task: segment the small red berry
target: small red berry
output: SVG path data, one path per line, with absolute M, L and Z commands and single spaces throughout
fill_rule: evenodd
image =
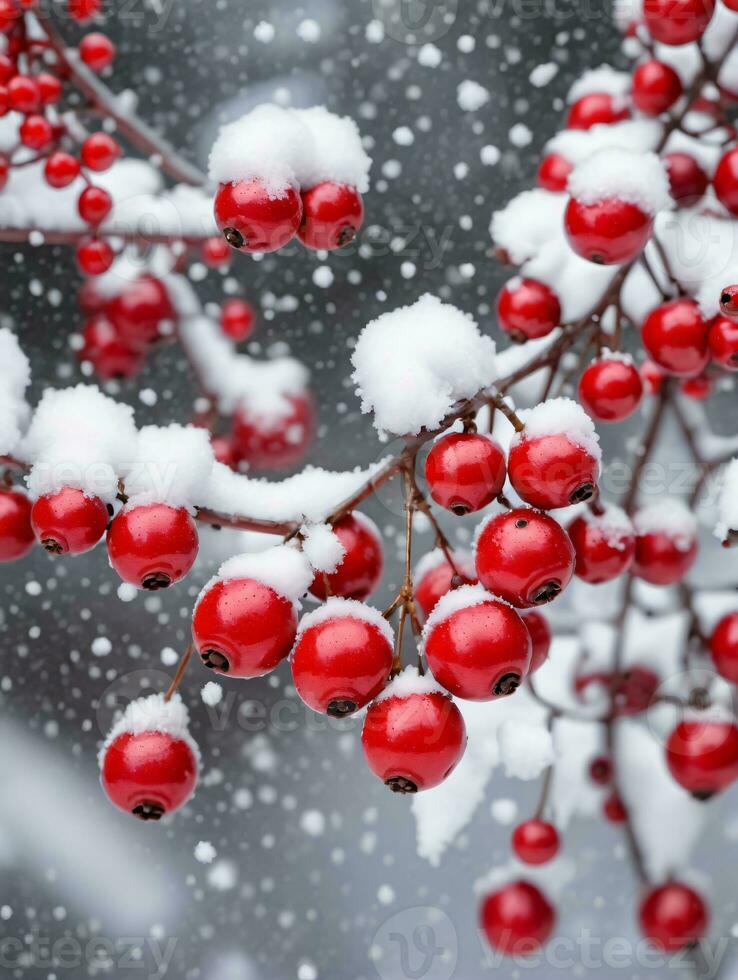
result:
M 293 680 L 299 696 L 313 710 L 334 717 L 345 717 L 365 706 L 384 688 L 392 668 L 393 650 L 390 631 L 373 609 L 354 601 L 337 598 L 302 619 L 291 659 Z
M 552 517 L 534 510 L 520 508 L 495 516 L 483 526 L 477 541 L 476 556 L 476 567 L 480 582 L 489 591 L 519 608 L 527 608 L 552 601 L 571 581 L 575 564 L 575 552 L 570 540 L 563 528 Z
M 614 791 L 605 798 L 602 809 L 603 815 L 607 821 L 613 824 L 620 824 L 625 822 L 628 818 L 628 813 L 618 793 Z
M 59 78 L 48 72 L 40 72 L 35 78 L 39 89 L 42 105 L 51 105 L 57 103 L 62 93 L 62 84 Z
M 99 497 L 86 495 L 82 490 L 66 487 L 54 493 L 42 496 L 34 502 L 31 514 L 31 521 L 36 538 L 49 554 L 82 554 L 93 548 L 103 537 L 110 517 L 107 506 Z
M 716 0 L 643 0 L 643 13 L 646 24 L 654 40 L 667 45 L 682 45 L 698 40 L 704 32 L 712 16 Z
M 724 616 L 715 627 L 711 635 L 709 643 L 710 655 L 718 673 L 732 683 L 738 683 L 738 613 L 733 612 Z
M 709 361 L 708 325 L 702 318 L 698 304 L 690 298 L 680 298 L 665 303 L 653 310 L 646 319 L 642 328 L 642 342 L 650 357 L 669 374 L 684 377 L 700 374 Z
M 116 329 L 106 316 L 99 314 L 87 319 L 82 334 L 84 342 L 78 354 L 79 361 L 91 363 L 99 377 L 106 380 L 131 378 L 137 374 L 143 365 L 143 357 L 141 353 L 133 350 L 123 343 Z
M 712 359 L 726 369 L 732 371 L 738 371 L 738 322 L 723 316 L 717 316 L 709 323 L 708 342 Z
M 506 466 L 504 453 L 497 442 L 485 435 L 469 433 L 452 433 L 441 437 L 435 442 L 426 460 L 425 474 L 433 500 L 458 516 L 478 511 L 492 502 L 503 491 L 506 475 Z
M 639 372 L 644 385 L 645 390 L 651 395 L 655 395 L 660 392 L 664 378 L 664 372 L 656 363 L 650 360 L 645 360 L 642 365 Z
M 529 610 L 521 614 L 523 621 L 526 626 L 531 637 L 532 646 L 531 651 L 531 660 L 528 674 L 532 675 L 546 662 L 550 649 L 552 638 L 551 628 L 545 616 L 537 610 Z
M 555 826 L 545 821 L 538 819 L 529 819 L 518 825 L 512 834 L 512 845 L 514 853 L 522 862 L 532 865 L 540 865 L 550 862 L 557 854 L 560 847 L 560 841 L 558 832 Z
M 589 415 L 599 421 L 612 422 L 619 422 L 631 415 L 639 405 L 643 394 L 643 385 L 639 372 L 631 361 L 621 357 L 604 356 L 589 365 L 582 374 L 578 390 L 579 400 Z
M 414 596 L 419 617 L 422 623 L 426 619 L 442 596 L 449 592 L 451 588 L 476 582 L 473 565 L 465 555 L 454 554 L 455 568 L 451 566 L 440 549 L 426 559 L 421 562 L 415 576 L 415 592 Z
M 142 351 L 161 339 L 167 325 L 171 326 L 176 318 L 176 312 L 165 284 L 153 276 L 144 274 L 132 282 L 106 305 L 105 314 L 115 326 L 122 342 L 133 350 Z
M 216 195 L 214 209 L 216 222 L 228 243 L 235 249 L 247 252 L 272 252 L 282 247 L 293 238 L 299 229 L 302 216 L 302 201 L 295 187 L 286 186 L 280 196 L 275 196 L 268 191 L 263 182 L 257 179 L 245 180 L 220 185 Z
M 666 745 L 666 761 L 672 776 L 677 783 L 698 799 L 707 800 L 716 793 L 726 788 L 738 779 L 738 728 L 732 720 L 712 720 L 708 718 L 697 717 L 680 722 L 670 735 Z
M 698 545 L 695 528 L 690 513 L 668 502 L 649 507 L 637 513 L 634 520 L 636 532 L 636 552 L 633 569 L 635 575 L 654 585 L 672 585 L 682 580 L 697 559 Z
M 80 163 L 75 157 L 68 153 L 61 151 L 53 152 L 47 159 L 44 170 L 46 182 L 53 188 L 64 188 L 70 185 L 78 176 L 80 172 Z
M 87 275 L 92 276 L 100 275 L 109 270 L 114 260 L 114 253 L 109 243 L 101 239 L 88 238 L 81 242 L 77 249 L 76 258 L 81 271 Z
M 4 155 L 0 153 L 0 190 L 2 190 L 6 185 L 8 181 L 10 173 L 10 160 Z
M 17 490 L 0 490 L 0 562 L 13 561 L 23 557 L 29 553 L 33 546 L 35 538 L 31 524 L 31 502 L 25 493 Z
M 112 41 L 105 35 L 98 32 L 92 32 L 83 37 L 79 45 L 79 53 L 82 60 L 91 70 L 98 73 L 103 71 L 111 65 L 115 57 L 116 48 Z
M 112 199 L 109 193 L 102 188 L 91 186 L 84 189 L 78 199 L 78 210 L 81 218 L 89 224 L 95 226 L 100 224 L 108 215 L 112 208 Z
M 734 321 L 738 321 L 738 285 L 729 285 L 722 289 L 720 297 L 720 309 L 723 316 Z
M 568 242 L 575 253 L 593 263 L 607 265 L 625 263 L 635 258 L 642 250 L 650 238 L 654 219 L 635 204 L 612 197 L 590 204 L 584 204 L 574 198 L 570 200 L 565 213 L 565 229 Z
M 87 137 L 81 146 L 81 155 L 82 161 L 87 168 L 96 172 L 100 172 L 108 170 L 120 155 L 120 146 L 108 133 L 98 132 Z
M 0 33 L 4 34 L 8 34 L 13 31 L 18 23 L 21 16 L 21 12 L 13 0 L 0 0 Z
M 33 78 L 23 75 L 16 75 L 7 82 L 7 91 L 9 106 L 12 110 L 25 114 L 37 112 L 41 105 L 41 94 L 38 84 Z
M 513 694 L 529 671 L 532 645 L 530 634 L 519 614 L 506 603 L 487 593 L 479 586 L 464 586 L 451 593 L 436 606 L 427 623 L 423 633 L 426 659 L 435 679 L 454 696 L 470 700 L 486 701 Z
M 311 594 L 322 600 L 335 596 L 363 601 L 375 590 L 381 578 L 383 567 L 383 557 L 381 537 L 374 523 L 360 512 L 353 512 L 334 524 L 333 530 L 345 550 L 345 555 L 334 572 L 330 573 L 317 572 L 309 590 Z
M 266 584 L 250 578 L 236 578 L 216 581 L 205 589 L 198 600 L 193 615 L 192 629 L 195 645 L 204 665 L 218 673 L 241 678 L 259 677 L 271 671 L 288 656 L 296 635 L 297 620 L 293 604 Z
M 725 208 L 734 215 L 738 213 L 738 146 L 724 153 L 718 165 L 713 178 L 713 184 L 716 195 Z
M 652 889 L 647 893 L 640 906 L 639 913 L 639 922 L 642 933 L 657 948 L 670 952 L 675 952 L 694 943 L 703 937 L 708 928 L 709 914 L 705 902 L 699 894 L 688 886 L 676 881 L 670 881 L 663 885 Z
M 10 110 L 8 90 L 4 85 L 0 85 L 0 118 L 5 116 Z
M 669 181 L 671 196 L 679 206 L 691 207 L 703 198 L 709 184 L 709 178 L 707 174 L 692 155 L 684 152 L 673 152 L 665 155 L 662 159 Z
M 628 119 L 630 115 L 628 107 L 623 98 L 606 93 L 589 93 L 576 100 L 569 109 L 566 123 L 567 129 L 588 130 L 593 126 L 600 124 L 611 124 Z
M 561 311 L 559 300 L 555 293 L 545 284 L 536 280 L 517 277 L 508 282 L 501 291 L 497 300 L 497 312 L 499 325 L 516 343 L 547 336 L 560 323 Z
M 542 160 L 537 173 L 537 185 L 551 192 L 566 192 L 568 179 L 573 167 L 564 157 L 556 153 L 549 153 Z
M 466 730 L 462 715 L 452 700 L 441 692 L 432 690 L 424 691 L 420 680 L 421 691 L 406 693 L 399 688 L 405 678 L 402 674 L 396 686 L 392 685 L 368 708 L 362 732 L 362 747 L 369 768 L 395 793 L 410 794 L 436 787 L 447 778 L 463 756 L 466 745 Z
M 226 336 L 237 342 L 245 341 L 252 334 L 255 323 L 255 314 L 252 306 L 247 302 L 238 298 L 229 298 L 222 306 L 220 319 L 221 329 Z
M 508 458 L 508 474 L 510 482 L 521 498 L 532 506 L 542 509 L 555 509 L 586 501 L 594 495 L 600 470 L 599 459 L 588 448 L 575 442 L 574 438 L 564 433 L 534 436 L 527 436 L 525 430 L 511 443 Z
M 20 139 L 24 146 L 36 150 L 41 150 L 48 146 L 53 140 L 53 129 L 51 125 L 45 117 L 40 115 L 28 115 L 21 124 L 19 130 Z
M 680 97 L 683 91 L 683 87 L 679 76 L 672 67 L 656 59 L 650 59 L 637 67 L 633 76 L 632 98 L 636 106 L 640 111 L 649 115 L 659 115 L 669 110 Z
M 363 222 L 364 210 L 361 196 L 355 188 L 349 185 L 325 180 L 302 193 L 303 215 L 297 235 L 303 244 L 312 249 L 319 250 L 332 250 L 346 246 L 354 240 Z
M 15 61 L 6 54 L 0 54 L 0 85 L 5 85 L 11 78 L 17 74 L 17 67 Z
M 555 909 L 541 891 L 534 885 L 525 881 L 515 881 L 507 884 L 484 899 L 480 911 L 480 925 L 490 945 L 501 953 L 513 956 L 529 955 L 536 952 L 551 937 L 556 921 Z
M 120 511 L 108 528 L 107 543 L 111 565 L 123 580 L 140 588 L 152 591 L 167 587 L 183 578 L 194 564 L 198 550 L 198 535 L 194 521 L 184 508 L 175 508 L 162 503 L 131 507 Z
M 692 378 L 684 378 L 680 380 L 679 385 L 680 392 L 685 396 L 697 401 L 704 401 L 708 399 L 712 393 L 713 387 L 712 381 L 708 376 L 703 374 Z
M 201 257 L 206 266 L 213 268 L 226 267 L 230 262 L 232 252 L 227 242 L 221 237 L 212 237 L 205 240 L 201 247 Z
M 591 762 L 589 770 L 590 779 L 596 784 L 603 786 L 609 784 L 612 778 L 613 770 L 612 763 L 609 757 L 605 756 L 598 756 Z
M 315 426 L 314 410 L 312 400 L 308 393 L 285 397 L 288 408 L 286 414 L 262 416 L 252 412 L 243 403 L 236 411 L 233 421 L 233 438 L 239 458 L 255 469 L 285 469 L 294 466 L 302 459 L 312 438 Z
M 68 12 L 73 19 L 79 22 L 83 22 L 92 18 L 100 11 L 101 4 L 101 0 L 68 0 Z
M 211 445 L 216 461 L 232 469 L 236 468 L 238 463 L 236 451 L 232 439 L 227 436 L 219 435 L 215 435 L 211 437 Z
M 618 508 L 608 507 L 603 515 L 584 513 L 575 519 L 568 528 L 568 533 L 576 552 L 575 574 L 586 582 L 597 584 L 612 580 L 628 570 L 634 559 L 636 546 L 634 529 L 624 512 Z

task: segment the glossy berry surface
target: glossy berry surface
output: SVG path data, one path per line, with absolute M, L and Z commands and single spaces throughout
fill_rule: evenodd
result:
M 133 350 L 121 341 L 118 331 L 105 315 L 99 314 L 87 319 L 83 329 L 83 345 L 78 354 L 79 361 L 91 363 L 97 375 L 104 380 L 131 378 L 137 374 L 143 365 L 143 357 L 140 352 Z
M 720 299 L 720 306 L 721 314 L 725 317 L 732 320 L 738 320 L 738 285 L 727 285 L 721 290 Z
M 249 578 L 238 578 L 224 581 L 217 581 L 206 589 L 199 599 L 193 614 L 192 629 L 195 646 L 204 665 L 215 672 L 234 677 L 247 678 L 259 677 L 271 671 L 288 656 L 295 638 L 297 625 L 293 604 L 265 584 Z
M 568 129 L 589 130 L 593 125 L 604 124 L 609 125 L 629 118 L 630 113 L 627 105 L 623 99 L 607 93 L 589 93 L 576 100 L 571 106 L 565 123 Z
M 592 584 L 597 584 L 609 581 L 624 573 L 632 565 L 635 555 L 635 533 L 631 530 L 609 527 L 608 522 L 585 516 L 579 516 L 568 526 L 568 533 L 576 553 L 575 575 L 583 580 Z
M 91 32 L 83 37 L 79 45 L 79 53 L 82 60 L 93 72 L 102 72 L 112 64 L 116 53 L 116 48 L 112 41 L 104 34 L 97 32 Z
M 114 325 L 122 342 L 134 350 L 142 351 L 160 339 L 167 325 L 175 320 L 176 314 L 167 289 L 162 281 L 150 275 L 142 275 L 129 284 L 108 303 L 105 308 L 106 315 Z
M 255 313 L 253 307 L 247 302 L 239 298 L 230 298 L 224 302 L 221 311 L 220 323 L 223 333 L 232 340 L 236 342 L 243 342 L 252 334 L 255 324 Z
M 530 667 L 532 643 L 529 632 L 518 613 L 507 604 L 491 597 L 488 600 L 456 610 L 443 620 L 432 624 L 425 634 L 425 654 L 434 679 L 453 695 L 464 699 L 484 701 L 511 695 L 517 690 Z
M 416 608 L 421 622 L 425 620 L 442 596 L 448 593 L 452 587 L 456 588 L 462 585 L 472 584 L 477 581 L 464 562 L 457 560 L 455 570 L 447 560 L 443 559 L 436 565 L 426 571 L 415 584 L 415 595 Z
M 90 238 L 83 241 L 78 247 L 76 256 L 79 267 L 82 272 L 91 276 L 101 275 L 111 267 L 114 259 L 113 250 L 106 240 Z
M 599 756 L 592 760 L 589 769 L 589 774 L 591 779 L 595 784 L 603 786 L 607 785 L 612 779 L 613 771 L 612 763 L 609 757 L 605 756 Z
M 493 949 L 511 956 L 522 956 L 534 953 L 551 937 L 556 921 L 556 911 L 544 894 L 534 884 L 524 881 L 515 881 L 507 884 L 485 898 L 480 909 L 480 926 Z
M 377 626 L 365 620 L 337 612 L 334 616 L 303 629 L 298 635 L 291 658 L 293 680 L 298 693 L 304 702 L 315 711 L 335 717 L 342 717 L 352 714 L 370 702 L 385 687 L 392 665 L 393 650 L 390 642 Z
M 271 196 L 263 183 L 256 179 L 220 185 L 215 198 L 215 220 L 228 243 L 234 249 L 249 252 L 270 252 L 278 250 L 293 238 L 297 232 L 302 218 L 302 201 L 295 187 L 287 186 L 279 197 Z
M 717 316 L 709 323 L 708 342 L 711 358 L 724 369 L 731 371 L 738 371 L 738 322 L 723 316 Z
M 198 550 L 198 536 L 195 523 L 186 510 L 162 504 L 149 504 L 120 511 L 113 520 L 108 530 L 107 543 L 111 565 L 123 580 L 137 587 L 152 591 L 167 587 L 183 578 L 194 564 Z
M 286 469 L 300 462 L 313 436 L 315 422 L 312 398 L 307 393 L 288 397 L 289 408 L 285 415 L 263 417 L 249 413 L 243 406 L 236 411 L 233 421 L 233 441 L 239 458 L 255 469 Z
M 622 421 L 633 413 L 640 403 L 643 393 L 643 385 L 639 372 L 632 362 L 622 358 L 604 357 L 589 365 L 582 374 L 579 384 L 578 395 L 580 402 L 590 416 L 599 421 L 612 422 Z
M 354 187 L 346 184 L 329 181 L 324 181 L 302 192 L 302 220 L 297 233 L 301 242 L 309 248 L 317 250 L 334 250 L 345 246 L 354 240 L 363 222 L 364 212 L 362 197 Z
M 569 176 L 573 168 L 571 163 L 558 153 L 548 153 L 542 160 L 537 173 L 537 182 L 538 186 L 552 192 L 566 192 Z
M 584 447 L 576 443 L 563 433 L 525 438 L 525 430 L 511 445 L 508 457 L 508 475 L 511 484 L 522 499 L 533 506 L 543 509 L 559 508 L 586 501 L 594 495 L 599 475 L 599 461 Z
M 86 495 L 79 489 L 66 487 L 55 493 L 42 496 L 35 501 L 31 514 L 31 521 L 36 538 L 49 554 L 81 554 L 90 550 L 100 541 L 105 533 L 109 518 L 107 506 L 99 497 Z
M 485 525 L 478 538 L 476 553 L 476 567 L 480 582 L 492 593 L 519 608 L 527 608 L 552 601 L 569 583 L 573 574 L 575 562 L 575 552 L 570 540 L 563 528 L 551 517 L 533 510 L 519 508 L 494 517 Z
M 632 98 L 637 108 L 642 112 L 649 115 L 659 115 L 667 111 L 681 96 L 683 89 L 681 81 L 677 73 L 668 65 L 656 59 L 650 59 L 637 67 L 633 75 Z
M 102 172 L 108 170 L 120 155 L 120 147 L 114 139 L 106 133 L 100 132 L 91 135 L 84 140 L 81 149 L 81 155 L 82 161 L 87 168 L 96 172 Z
M 77 158 L 66 152 L 58 151 L 50 155 L 46 161 L 44 171 L 46 182 L 52 187 L 58 189 L 69 186 L 78 176 L 80 172 L 80 164 Z
M 663 304 L 652 311 L 644 322 L 641 335 L 643 344 L 650 357 L 669 374 L 684 377 L 692 376 L 700 373 L 709 362 L 708 325 L 702 318 L 698 304 L 692 299 L 680 298 Z
M 497 312 L 499 325 L 514 341 L 519 342 L 546 336 L 560 323 L 561 311 L 559 300 L 555 293 L 545 284 L 537 280 L 518 277 L 507 283 L 500 292 L 497 302 Z
M 704 936 L 708 928 L 709 914 L 705 902 L 694 889 L 677 881 L 670 881 L 665 884 L 652 889 L 645 895 L 639 910 L 639 924 L 643 935 L 657 948 L 670 952 L 675 952 L 695 942 Z
M 108 797 L 115 806 L 144 820 L 157 820 L 181 807 L 194 794 L 197 778 L 197 761 L 188 743 L 167 733 L 156 731 L 145 731 L 135 734 L 127 732 L 118 736 L 105 750 L 101 774 L 102 785 Z
M 679 206 L 693 206 L 705 195 L 709 182 L 708 175 L 691 154 L 676 151 L 664 155 L 662 161 L 666 169 L 670 188 L 670 194 Z
M 616 198 L 608 198 L 593 204 L 584 204 L 574 199 L 569 202 L 565 214 L 565 232 L 571 248 L 581 257 L 596 264 L 607 265 L 624 263 L 633 259 L 640 253 L 650 238 L 653 225 L 653 218 L 636 205 Z
M 486 436 L 472 433 L 452 433 L 441 438 L 435 442 L 426 460 L 425 473 L 432 498 L 441 506 L 460 516 L 477 511 L 488 505 L 503 491 L 506 475 L 506 465 L 504 453 L 498 443 Z
M 365 600 L 377 587 L 381 578 L 384 563 L 381 536 L 372 522 L 359 512 L 347 516 L 333 525 L 333 530 L 346 552 L 335 572 L 325 574 L 317 572 L 309 590 L 317 598 L 324 600 L 330 595 L 359 600 Z
M 732 720 L 711 720 L 706 717 L 685 720 L 679 723 L 669 737 L 666 747 L 666 761 L 672 776 L 677 783 L 698 799 L 708 799 L 716 793 L 726 788 L 738 779 L 738 728 Z
M 738 215 L 738 147 L 730 150 L 724 154 L 719 163 L 713 177 L 713 185 L 717 198 L 731 214 Z
M 81 218 L 90 225 L 98 225 L 107 217 L 113 206 L 110 194 L 104 188 L 89 186 L 82 191 L 78 200 L 78 210 Z
M 733 612 L 725 615 L 716 625 L 710 637 L 709 644 L 710 655 L 718 673 L 732 683 L 738 683 L 738 613 Z
M 643 11 L 646 25 L 653 38 L 657 41 L 667 45 L 682 45 L 698 40 L 704 32 L 712 16 L 716 0 L 644 0 Z
M 551 823 L 538 819 L 530 819 L 523 822 L 516 827 L 512 836 L 512 848 L 517 858 L 523 862 L 532 865 L 540 865 L 551 861 L 559 851 L 560 843 L 558 831 Z
M 27 555 L 33 546 L 35 538 L 31 524 L 31 501 L 24 492 L 13 490 L 0 490 L 0 562 L 14 561 Z
M 24 146 L 36 150 L 41 150 L 48 146 L 53 140 L 53 129 L 51 125 L 45 117 L 40 115 L 29 115 L 21 124 L 19 128 L 19 133 L 20 139 Z
M 533 674 L 547 661 L 552 639 L 552 631 L 547 619 L 542 613 L 536 610 L 528 610 L 522 614 L 523 621 L 531 637 L 531 658 L 528 674 Z
M 628 814 L 622 800 L 617 792 L 613 791 L 605 799 L 602 806 L 602 812 L 604 817 L 609 823 L 616 824 L 623 824 L 628 818 Z
M 633 574 L 654 585 L 672 585 L 682 580 L 697 559 L 698 545 L 696 539 L 681 536 L 677 537 L 663 531 L 655 531 L 638 534 L 636 540 L 636 551 L 633 567 Z
M 406 697 L 387 696 L 373 703 L 367 711 L 362 733 L 362 748 L 369 768 L 395 793 L 410 794 L 436 787 L 448 777 L 463 756 L 466 745 L 466 730 L 462 715 L 453 701 L 441 693 L 413 693 Z

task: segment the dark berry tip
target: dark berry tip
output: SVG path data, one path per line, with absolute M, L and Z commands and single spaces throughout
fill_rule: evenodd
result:
M 203 651 L 200 655 L 204 666 L 212 670 L 217 670 L 223 673 L 228 673 L 230 665 L 226 656 L 218 651 L 210 649 Z
M 715 796 L 715 792 L 711 790 L 694 790 L 691 794 L 694 799 L 700 802 L 707 802 Z
M 394 793 L 405 795 L 410 794 L 414 794 L 418 792 L 418 787 L 414 782 L 406 777 L 400 776 L 390 778 L 386 782 L 386 786 Z
M 528 520 L 523 518 L 519 518 L 521 519 L 516 520 L 515 525 L 517 528 L 522 529 L 528 526 Z
M 232 227 L 226 227 L 223 232 L 225 238 L 229 245 L 236 249 L 244 248 L 245 242 L 244 236 L 236 229 Z
M 61 555 L 65 550 L 62 544 L 54 538 L 44 538 L 41 543 L 43 548 L 51 555 Z
M 555 599 L 561 591 L 561 587 L 559 583 L 555 581 L 551 581 L 542 585 L 531 597 L 531 601 L 537 605 L 548 603 Z
M 357 709 L 357 703 L 349 699 L 333 699 L 328 705 L 326 711 L 329 716 L 337 718 L 341 718 L 346 717 L 354 713 Z
M 519 674 L 510 672 L 504 675 L 498 680 L 493 689 L 494 696 L 503 697 L 511 695 L 517 690 L 521 682 L 521 678 Z
M 337 239 L 338 247 L 343 247 L 351 243 L 356 237 L 357 233 L 357 229 L 350 225 L 345 225 L 338 234 Z
M 159 821 L 165 813 L 164 807 L 159 803 L 147 801 L 143 801 L 134 807 L 132 813 L 139 819 L 146 822 L 151 821 Z
M 470 512 L 470 507 L 466 504 L 459 502 L 451 504 L 450 509 L 453 514 L 460 517 L 465 516 Z
M 595 491 L 594 485 L 590 483 L 585 483 L 576 488 L 570 497 L 570 503 L 573 504 L 582 503 L 592 498 Z
M 728 306 L 731 302 L 731 295 L 727 292 L 721 293 L 720 302 L 723 306 Z
M 155 591 L 167 588 L 171 585 L 171 579 L 165 572 L 153 572 L 145 577 L 142 582 L 142 589 L 149 591 Z

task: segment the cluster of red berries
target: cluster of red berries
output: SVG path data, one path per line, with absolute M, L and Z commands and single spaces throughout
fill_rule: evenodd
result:
M 364 212 L 362 198 L 356 188 L 344 183 L 324 181 L 304 190 L 288 185 L 278 194 L 268 188 L 263 179 L 252 179 L 220 184 L 216 195 L 214 208 L 216 222 L 228 244 L 234 249 L 251 253 L 275 252 L 296 236 L 306 247 L 316 250 L 333 250 L 346 246 L 355 238 L 362 224 Z

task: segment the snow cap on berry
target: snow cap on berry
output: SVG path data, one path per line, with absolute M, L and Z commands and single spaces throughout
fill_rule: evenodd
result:
M 354 369 L 352 376 L 365 413 L 374 412 L 374 425 L 380 433 L 416 434 L 423 428 L 436 428 L 458 400 L 469 398 L 495 381 L 495 344 L 489 337 L 483 336 L 474 320 L 452 305 L 443 303 L 435 296 L 426 293 L 416 303 L 384 314 L 367 325 L 359 336 L 352 358 Z
M 673 205 L 669 190 L 669 181 L 664 165 L 655 153 L 640 153 L 622 149 L 608 149 L 599 151 L 577 164 L 569 177 L 568 190 L 571 196 L 583 205 L 590 205 L 612 198 L 636 205 L 646 214 L 655 215 L 658 211 L 670 209 Z
M 602 455 L 598 436 L 593 421 L 578 403 L 569 398 L 561 397 L 541 403 L 531 409 L 522 411 L 518 413 L 526 428 L 514 437 L 513 444 L 523 440 L 554 435 L 564 435 L 574 444 L 582 448 L 599 463 Z
M 638 536 L 644 536 L 648 534 L 665 534 L 673 541 L 677 549 L 686 552 L 691 548 L 697 535 L 697 521 L 692 512 L 679 500 L 672 498 L 664 498 L 646 507 L 642 508 L 635 514 L 633 523 Z
M 647 153 L 656 150 L 663 131 L 662 125 L 655 119 L 638 119 L 636 120 L 625 120 L 612 124 L 598 124 L 587 130 L 566 129 L 561 131 L 549 140 L 545 146 L 545 154 L 557 153 L 571 164 L 576 165 L 599 151 L 618 149 Z
M 0 328 L 0 455 L 10 455 L 16 450 L 28 420 L 30 410 L 25 398 L 25 393 L 31 379 L 30 363 L 21 349 L 16 336 L 7 328 Z
M 438 547 L 422 556 L 415 566 L 413 573 L 413 579 L 417 585 L 422 581 L 423 577 L 448 561 L 442 548 Z M 473 558 L 469 552 L 456 550 L 451 555 L 460 574 L 468 578 L 474 578 L 476 574 Z
M 441 597 L 429 615 L 423 630 L 423 638 L 426 639 L 435 626 L 451 617 L 457 611 L 487 602 L 496 602 L 503 603 L 504 601 L 490 593 L 480 584 L 463 585 L 456 589 L 451 590 Z
M 322 524 L 303 525 L 301 532 L 303 536 L 303 550 L 315 571 L 330 574 L 336 571 L 347 551 L 330 525 Z
M 335 597 L 331 597 L 316 609 L 302 617 L 298 625 L 298 637 L 308 629 L 328 620 L 346 618 L 362 620 L 376 627 L 390 644 L 394 645 L 394 632 L 391 626 L 378 609 L 357 600 Z
M 416 666 L 406 666 L 403 671 L 391 680 L 375 699 L 375 703 L 395 697 L 404 699 L 416 695 L 442 694 L 450 699 L 451 694 L 438 684 L 429 672 L 421 675 Z
M 715 535 L 722 541 L 727 539 L 731 530 L 738 530 L 738 458 L 732 460 L 726 468 L 718 502 L 718 521 L 715 528 Z
M 604 539 L 608 545 L 616 550 L 624 550 L 628 541 L 635 533 L 631 520 L 623 509 L 613 504 L 606 504 L 604 508 L 604 513 L 596 514 L 587 507 L 582 508 L 578 516 L 588 524 L 597 527 L 602 533 Z
M 301 597 L 306 593 L 314 577 L 313 570 L 306 555 L 296 547 L 284 544 L 268 548 L 261 552 L 241 554 L 230 558 L 221 565 L 215 578 L 208 583 L 200 594 L 200 598 L 217 581 L 227 581 L 237 579 L 252 579 L 268 587 L 299 609 Z
M 107 736 L 98 756 L 99 765 L 102 768 L 106 752 L 112 743 L 120 736 L 127 733 L 135 735 L 151 731 L 164 733 L 185 742 L 192 751 L 199 770 L 201 763 L 199 748 L 189 731 L 189 711 L 179 694 L 175 693 L 169 701 L 165 701 L 163 694 L 159 693 L 136 699 L 130 702 L 121 716 L 114 724 Z
M 163 503 L 176 508 L 190 508 L 201 502 L 206 492 L 214 461 L 214 456 L 208 432 L 202 428 L 172 424 L 168 426 L 145 426 L 138 434 L 135 452 L 123 474 L 128 501 L 127 508 L 154 503 Z
M 132 408 L 103 395 L 96 386 L 79 385 L 63 390 L 47 389 L 35 412 L 22 448 L 23 456 L 33 465 L 26 482 L 33 497 L 55 492 L 68 485 L 112 503 L 118 492 L 118 479 L 135 456 L 137 437 Z
M 623 98 L 628 95 L 632 84 L 631 73 L 614 70 L 611 65 L 603 64 L 597 68 L 585 70 L 581 76 L 572 84 L 567 95 L 567 103 L 572 103 L 587 95 L 601 93 Z

